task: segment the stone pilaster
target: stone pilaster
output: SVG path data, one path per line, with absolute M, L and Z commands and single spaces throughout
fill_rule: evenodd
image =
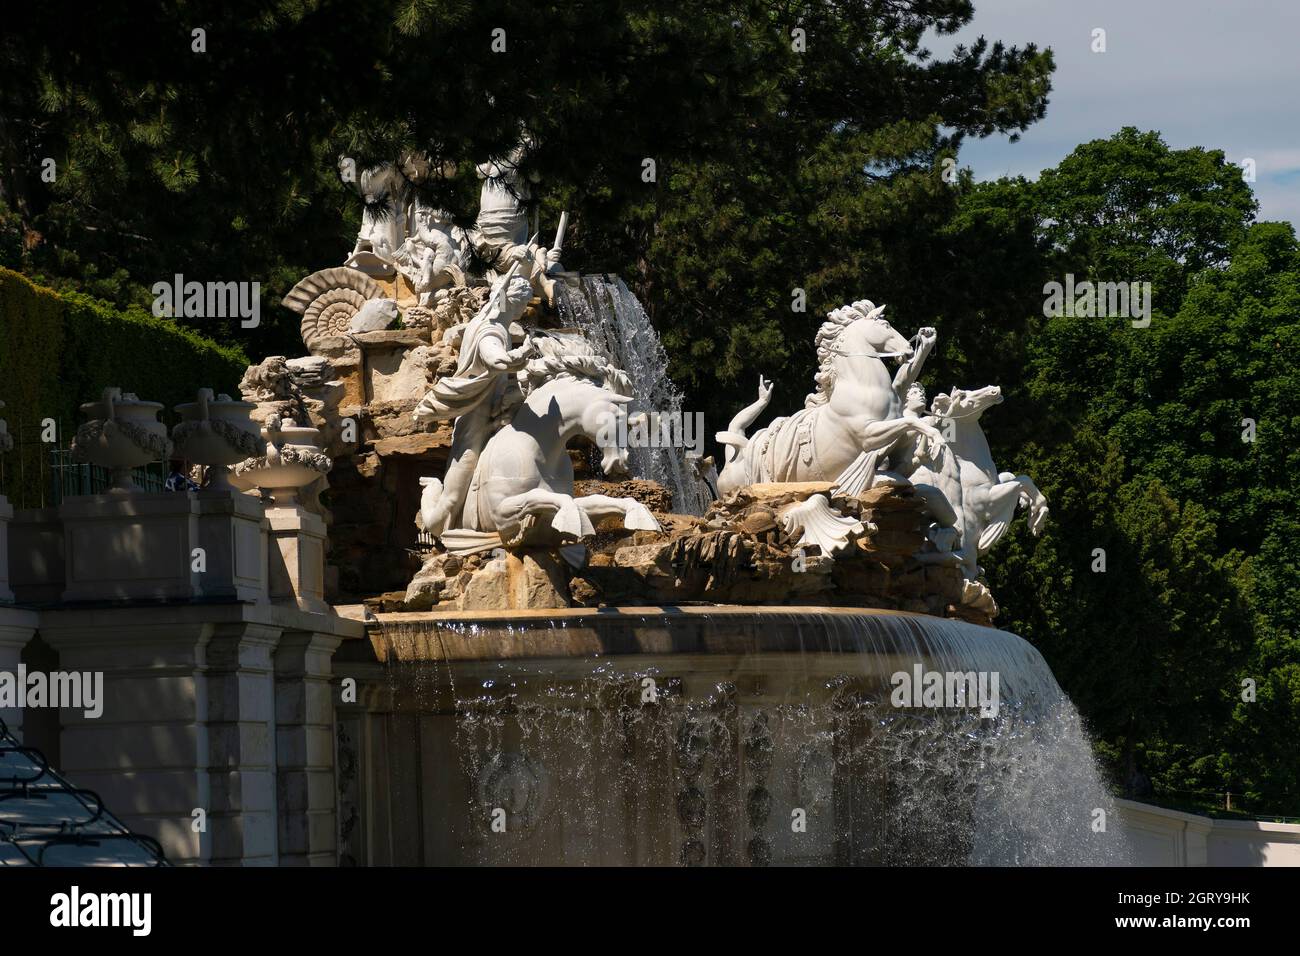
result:
M 210 863 L 217 865 L 274 865 L 278 861 L 276 791 L 274 652 L 281 632 L 278 627 L 242 621 L 216 625 L 206 649 L 208 760 L 211 798 L 206 817 L 212 837 Z
M 37 615 L 30 611 L 8 607 L 0 607 L 0 672 L 8 672 L 16 675 L 22 651 L 34 634 L 37 624 Z M 21 709 L 14 707 L 0 707 L 0 717 L 19 741 L 23 740 L 22 731 L 23 716 Z
M 334 704 L 335 690 L 331 683 L 331 659 L 341 640 L 337 635 L 289 630 L 282 635 L 275 656 L 276 747 L 279 851 L 281 865 L 333 866 L 337 859 L 337 839 Z
M 205 832 L 195 829 L 194 809 L 211 809 L 209 702 L 206 657 L 214 626 L 197 615 L 183 617 L 157 609 L 120 608 L 109 611 L 52 611 L 42 614 L 41 637 L 59 653 L 59 670 L 103 673 L 103 710 L 99 718 L 87 718 L 81 711 L 61 710 L 60 771 L 76 785 L 96 791 L 128 827 L 159 839 L 170 861 L 180 865 L 207 862 L 216 834 L 209 818 Z

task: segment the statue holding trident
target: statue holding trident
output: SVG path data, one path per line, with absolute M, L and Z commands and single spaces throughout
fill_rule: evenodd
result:
M 475 223 L 468 231 L 468 239 L 478 255 L 493 270 L 502 274 L 515 264 L 522 266 L 537 292 L 553 300 L 553 276 L 563 271 L 560 259 L 568 215 L 562 214 L 555 241 L 549 249 L 538 244 L 536 235 L 529 237 L 527 204 L 532 197 L 531 185 L 520 172 L 519 165 L 533 141 L 526 134 L 521 141 L 507 156 L 480 164 L 475 169 L 482 181 L 479 213 Z
M 514 383 L 513 374 L 524 367 L 535 348 L 528 337 L 520 347 L 511 350 L 510 326 L 522 316 L 532 295 L 532 286 L 516 262 L 497 283 L 490 298 L 463 330 L 457 368 L 454 375 L 437 380 L 412 413 L 417 424 L 456 418 L 449 461 L 441 493 L 433 510 L 423 518 L 423 530 L 437 537 L 449 528 L 459 527 L 468 489 L 480 456 L 491 434 L 493 420 L 500 415 L 507 388 Z

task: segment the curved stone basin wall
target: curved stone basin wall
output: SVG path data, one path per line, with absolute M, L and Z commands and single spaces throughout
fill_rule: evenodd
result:
M 1075 712 L 1035 649 L 1010 633 L 922 615 L 835 609 L 690 607 L 612 609 L 477 615 L 384 614 L 370 628 L 372 656 L 341 650 L 335 668 L 362 685 L 357 705 L 339 711 L 343 862 L 382 864 L 617 864 L 664 865 L 1066 863 L 1120 862 L 1126 855 L 1117 828 L 1096 832 L 1096 820 L 1112 810 Z M 997 675 L 997 706 L 896 706 L 895 673 L 914 674 L 935 671 Z

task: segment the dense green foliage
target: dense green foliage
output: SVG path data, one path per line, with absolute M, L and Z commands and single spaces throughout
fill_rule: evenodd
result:
M 286 312 L 273 324 L 270 306 L 304 273 L 342 260 L 360 214 L 359 202 L 335 169 L 344 154 L 362 166 L 416 148 L 457 168 L 422 185 L 425 198 L 469 220 L 477 211 L 477 185 L 471 162 L 506 153 L 526 127 L 539 143 L 523 160 L 528 176 L 544 183 L 546 228 L 553 228 L 561 206 L 572 211 L 568 264 L 628 274 L 650 301 L 674 349 L 732 376 L 753 339 L 765 343 L 764 355 L 784 353 L 782 339 L 868 274 L 892 275 L 908 250 L 897 243 L 953 203 L 927 172 L 963 135 L 1018 131 L 1043 113 L 1052 59 L 1046 53 L 979 44 L 945 60 L 930 60 L 919 45 L 925 29 L 954 30 L 971 17 L 970 0 L 876 0 L 850 5 L 798 0 L 727 0 L 542 2 L 413 0 L 359 4 L 333 0 L 138 3 L 103 17 L 84 17 L 78 4 L 52 0 L 10 11 L 0 43 L 0 203 L 13 213 L 0 227 L 0 262 L 122 303 L 149 305 L 151 284 L 179 272 L 201 281 L 258 280 L 269 295 L 263 328 L 214 327 L 203 331 L 239 342 L 253 355 L 294 348 L 296 324 Z M 809 226 L 826 232 L 823 242 L 862 249 L 859 261 L 807 273 Z M 810 287 L 810 311 L 793 318 L 787 307 L 793 285 Z M 705 383 L 690 360 L 676 368 L 686 384 Z M 657 162 L 656 182 L 643 181 L 644 160 Z M 204 29 L 205 52 L 194 52 L 193 29 Z M 698 261 L 683 261 L 681 242 L 694 244 Z M 807 52 L 795 50 L 794 29 L 805 30 Z M 493 52 L 494 30 L 504 30 L 505 52 Z M 55 160 L 53 183 L 42 180 L 45 159 Z M 809 191 L 809 173 L 827 188 Z
M 166 319 L 158 319 L 138 308 L 118 311 L 77 293 L 60 294 L 37 286 L 19 274 L 0 267 L 0 371 L 5 407 L 1 413 L 11 431 L 37 442 L 40 421 L 51 418 L 62 431 L 56 437 L 64 448 L 70 439 L 70 430 L 82 421 L 78 405 L 99 396 L 105 386 L 115 386 L 165 404 L 164 420 L 171 421 L 171 406 L 192 399 L 199 386 L 233 394 L 248 360 L 240 351 L 208 341 Z M 4 493 L 14 502 L 31 504 L 40 500 L 39 471 L 31 467 L 22 473 L 10 462 Z
M 953 166 L 964 137 L 1018 133 L 1043 115 L 1050 86 L 1051 52 L 981 42 L 936 59 L 921 42 L 970 21 L 969 0 L 585 2 L 279 0 L 128 5 L 110 18 L 81 17 L 73 4 L 53 0 L 12 12 L 0 40 L 0 264 L 127 305 L 147 306 L 150 284 L 178 272 L 199 280 L 259 280 L 268 296 L 259 330 L 207 324 L 199 329 L 252 355 L 298 351 L 295 318 L 272 305 L 302 274 L 339 262 L 350 246 L 361 208 L 334 168 L 340 154 L 364 164 L 415 149 L 456 164 L 421 190 L 465 221 L 476 212 L 477 186 L 471 163 L 509 150 L 524 126 L 538 138 L 524 165 L 538 180 L 543 230 L 565 209 L 573 216 L 564 258 L 569 268 L 622 272 L 645 302 L 670 351 L 673 375 L 711 421 L 750 401 L 759 372 L 777 381 L 773 412 L 796 407 L 811 384 L 813 332 L 826 309 L 864 295 L 886 304 L 900 329 L 937 325 L 941 343 L 924 379 L 930 389 L 1000 383 L 1009 403 L 984 417 L 1000 467 L 1033 475 L 1051 501 L 1052 519 L 1040 540 L 1019 525 L 986 564 L 1007 625 L 1036 643 L 1085 714 L 1120 782 L 1133 790 L 1245 792 L 1258 808 L 1300 815 L 1300 675 L 1296 412 L 1300 253 L 1289 225 L 1254 222 L 1255 202 L 1239 171 L 1214 150 L 1169 150 L 1157 134 L 1129 130 L 1083 146 L 1039 180 L 977 184 Z M 1152 325 L 1136 329 L 1124 318 L 1045 318 L 1043 285 L 1071 274 L 1082 279 L 1153 283 Z M 90 398 L 103 378 L 72 367 L 56 386 L 31 367 L 20 391 L 40 404 Z M 162 399 L 161 375 L 191 387 L 219 376 L 153 363 L 140 390 Z M 76 361 L 140 367 L 114 342 L 111 360 L 78 346 Z M 66 341 L 22 341 L 33 355 L 59 354 Z M 1258 701 L 1241 700 L 1242 679 L 1257 681 Z M 191 51 L 193 28 L 206 29 L 206 52 Z M 493 29 L 506 30 L 506 53 L 492 52 Z M 55 160 L 54 182 L 40 179 L 43 159 Z M 1245 418 L 1256 422 L 1255 442 L 1242 442 Z
M 1037 543 L 1018 528 L 1010 544 L 987 563 L 1005 614 L 1002 623 L 1038 644 L 1088 717 L 1125 783 L 1140 791 L 1148 777 L 1158 792 L 1230 791 L 1282 813 L 1300 806 L 1300 752 L 1285 729 L 1300 716 L 1300 638 L 1296 626 L 1300 571 L 1296 502 L 1300 500 L 1300 416 L 1288 400 L 1300 386 L 1300 247 L 1289 223 L 1253 223 L 1254 202 L 1239 173 L 1217 151 L 1168 149 L 1157 136 L 1126 129 L 1109 140 L 1087 143 L 1035 183 L 1007 181 L 976 187 L 965 196 L 959 228 L 994 221 L 1014 235 L 1035 234 L 1038 246 L 1020 245 L 1024 276 L 1152 282 L 1155 305 L 1150 328 L 1135 328 L 1127 318 L 1042 317 L 1042 287 L 1030 291 L 1040 309 L 1009 358 L 1028 371 L 1006 379 L 1012 405 L 1029 413 L 1026 420 L 1003 432 L 994 413 L 986 417 L 1003 466 L 1034 475 L 1052 504 L 1052 524 Z M 1241 699 L 1246 678 L 1256 681 L 1258 700 Z M 1105 573 L 1093 570 L 1097 548 L 1105 551 Z

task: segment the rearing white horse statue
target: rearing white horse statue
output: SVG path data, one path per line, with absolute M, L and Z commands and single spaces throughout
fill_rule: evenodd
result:
M 1048 516 L 1048 503 L 1030 476 L 998 471 L 979 421 L 984 411 L 1004 401 L 998 385 L 976 389 L 953 388 L 949 394 L 936 394 L 931 405 L 931 416 L 948 424 L 950 454 L 936 468 L 922 465 L 906 474 L 926 502 L 928 511 L 939 526 L 957 530 L 957 547 L 951 552 L 922 552 L 917 559 L 932 563 L 960 562 L 967 580 L 974 581 L 980 577 L 979 558 L 1002 538 L 1014 517 L 1018 505 L 1029 508 L 1029 528 L 1034 535 L 1040 534 Z
M 940 455 L 944 438 L 933 426 L 919 418 L 902 416 L 902 399 L 933 345 L 933 334 L 921 336 L 922 348 L 916 348 L 880 316 L 885 307 L 863 300 L 832 311 L 817 333 L 817 349 L 820 366 L 816 376 L 817 390 L 806 398 L 805 408 L 789 417 L 780 417 L 748 438 L 744 432 L 771 400 L 771 385 L 761 378 L 758 400 L 738 413 L 725 432 L 718 433 L 717 440 L 725 445 L 725 466 L 718 479 L 719 495 L 758 482 L 834 481 L 850 490 L 860 490 L 870 482 L 878 463 L 903 439 L 915 440 L 923 461 Z M 885 358 L 899 358 L 903 363 L 896 376 L 885 365 Z
M 503 546 L 564 547 L 595 533 L 593 519 L 621 514 L 625 529 L 660 530 L 660 525 L 647 508 L 635 499 L 598 495 L 574 496 L 574 471 L 565 443 L 578 435 L 585 435 L 602 449 L 602 470 L 611 478 L 627 477 L 628 448 L 616 437 L 628 431 L 609 426 L 627 411 L 629 385 L 626 374 L 586 352 L 566 352 L 560 340 L 544 339 L 539 342 L 543 357 L 530 361 L 525 374 L 531 389 L 508 423 L 489 439 L 477 463 L 461 515 L 452 515 L 452 527 L 437 536 L 450 551 L 469 552 Z M 425 528 L 441 489 L 439 480 L 425 477 L 418 527 Z

